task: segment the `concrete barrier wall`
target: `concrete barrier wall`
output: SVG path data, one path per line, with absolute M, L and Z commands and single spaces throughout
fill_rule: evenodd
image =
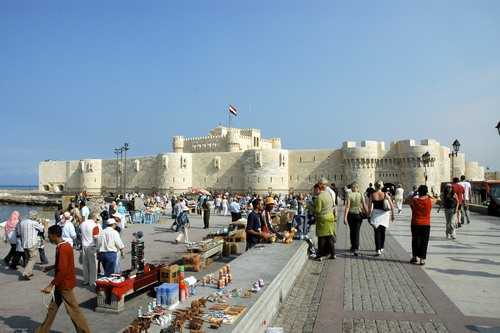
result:
M 271 321 L 278 311 L 283 302 L 293 286 L 298 275 L 303 268 L 305 263 L 308 259 L 307 252 L 307 244 L 301 241 L 295 252 L 286 264 L 262 293 L 254 304 L 249 308 L 244 316 L 232 328 L 231 332 L 253 332 L 257 333 L 264 332 Z

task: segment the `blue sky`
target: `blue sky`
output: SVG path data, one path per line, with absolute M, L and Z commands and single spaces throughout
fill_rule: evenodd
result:
M 385 140 L 434 138 L 447 146 L 457 137 L 468 157 L 494 169 L 500 169 L 500 138 L 494 128 L 500 117 L 500 1 L 158 1 L 143 2 L 105 1 L 8 1 L 0 1 L 0 113 L 3 127 L 0 143 L 0 184 L 37 184 L 37 162 L 48 159 L 113 158 L 112 149 L 126 141 L 131 142 L 131 155 L 151 155 L 171 150 L 171 137 L 175 135 L 198 136 L 227 119 L 227 103 L 233 103 L 241 110 L 236 126 L 262 128 L 264 137 L 282 137 L 285 148 L 338 148 L 344 140 Z

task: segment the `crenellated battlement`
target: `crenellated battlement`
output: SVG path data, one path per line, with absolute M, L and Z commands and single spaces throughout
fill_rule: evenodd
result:
M 339 149 L 311 149 L 291 150 L 281 149 L 281 138 L 262 138 L 259 129 L 242 129 L 219 126 L 210 131 L 209 135 L 192 137 L 176 136 L 172 137 L 172 152 L 146 157 L 129 157 L 128 161 L 86 159 L 71 161 L 53 161 L 41 162 L 39 166 L 39 190 L 50 192 L 72 192 L 84 190 L 91 192 L 122 191 L 126 176 L 127 189 L 145 191 L 156 189 L 165 192 L 178 193 L 189 192 L 192 187 L 206 188 L 213 191 L 266 192 L 310 191 L 314 183 L 323 177 L 342 187 L 355 181 L 363 188 L 379 179 L 385 182 L 402 184 L 405 189 L 426 182 L 436 193 L 440 188 L 441 181 L 449 181 L 451 177 L 464 175 L 471 180 L 484 180 L 484 168 L 475 161 L 466 161 L 463 153 L 450 157 L 450 149 L 441 145 L 434 139 L 392 141 L 388 150 L 383 141 L 369 140 L 359 141 L 345 141 Z M 422 155 L 428 151 L 430 155 L 429 163 L 424 164 Z

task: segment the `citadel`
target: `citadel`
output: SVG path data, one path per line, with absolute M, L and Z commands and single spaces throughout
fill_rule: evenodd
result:
M 280 138 L 263 139 L 259 129 L 243 129 L 218 126 L 209 132 L 208 136 L 188 138 L 176 135 L 172 141 L 173 152 L 150 156 L 129 158 L 126 163 L 119 160 L 86 159 L 69 161 L 44 161 L 39 164 L 39 190 L 45 192 L 72 192 L 85 191 L 96 194 L 121 191 L 126 182 L 125 191 L 184 193 L 194 188 L 204 188 L 211 191 L 266 193 L 309 192 L 315 182 L 324 177 L 339 187 L 358 181 L 362 189 L 379 179 L 387 183 L 402 184 L 405 189 L 411 189 L 412 185 L 423 184 L 427 173 L 427 184 L 435 193 L 439 192 L 441 182 L 449 181 L 451 176 L 465 175 L 468 180 L 484 180 L 484 168 L 474 161 L 466 161 L 463 153 L 450 157 L 450 149 L 431 139 L 424 139 L 418 143 L 413 140 L 394 141 L 387 148 L 384 142 L 372 141 L 353 142 L 345 141 L 340 149 L 303 149 L 293 150 L 283 149 Z M 428 165 L 424 166 L 422 155 L 427 152 L 431 155 Z

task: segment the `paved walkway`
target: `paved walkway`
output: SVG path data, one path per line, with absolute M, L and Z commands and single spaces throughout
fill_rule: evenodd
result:
M 390 229 L 394 236 L 389 232 L 386 242 L 385 254 L 380 257 L 374 257 L 374 244 L 372 228 L 364 222 L 361 231 L 361 252 L 358 258 L 345 251 L 350 247 L 348 229 L 343 224 L 339 224 L 337 245 L 338 255 L 336 260 L 328 260 L 321 263 L 309 261 L 271 326 L 282 326 L 287 333 L 304 332 L 471 332 L 500 332 L 500 316 L 471 316 L 464 314 L 461 310 L 434 281 L 430 263 L 434 261 L 434 249 L 441 250 L 444 233 L 440 237 L 434 233 L 441 233 L 442 222 L 437 216 L 433 217 L 433 228 L 427 265 L 423 267 L 407 264 L 410 258 L 409 249 L 409 208 Z M 495 282 L 482 281 L 482 286 L 488 289 L 492 299 L 499 295 L 500 285 L 498 277 Z M 479 229 L 479 220 L 486 218 L 487 223 L 500 223 L 498 219 L 473 215 Z M 461 277 L 447 279 L 447 284 L 462 286 Z M 472 290 L 477 289 L 473 285 L 466 285 L 469 294 L 473 296 Z M 463 269 L 471 264 L 467 261 L 460 261 Z M 490 251 L 499 251 L 496 247 L 490 245 Z M 437 263 L 445 264 L 436 256 Z M 402 236 L 406 242 L 399 239 Z
M 16 332 L 31 333 L 44 319 L 47 311 L 40 290 L 46 286 L 53 277 L 41 272 L 39 265 L 35 265 L 34 278 L 30 281 L 18 281 L 19 272 L 8 269 L 0 264 L 0 333 L 11 333 Z M 160 224 L 153 225 L 135 224 L 131 225 L 121 234 L 127 249 L 126 257 L 122 261 L 123 269 L 130 268 L 130 244 L 133 232 L 140 230 L 144 232 L 145 250 L 145 261 L 152 263 L 171 262 L 183 256 L 185 252 L 185 245 L 172 242 L 178 234 L 169 230 L 172 221 L 169 217 Z M 125 310 L 119 314 L 94 313 L 95 301 L 95 292 L 82 285 L 82 271 L 77 259 L 79 255 L 75 250 L 75 261 L 77 277 L 77 285 L 74 290 L 84 315 L 89 323 L 92 332 L 117 332 L 133 320 L 139 306 L 145 307 L 147 302 L 151 300 L 145 292 L 127 301 Z M 61 306 L 51 332 L 74 332 L 73 325 L 63 306 Z M 203 223 L 200 217 L 196 215 L 190 215 L 191 227 L 190 240 L 200 240 L 209 232 L 202 229 Z M 211 219 L 211 231 L 229 225 L 230 217 L 213 215 Z M 46 252 L 50 262 L 54 262 L 55 247 L 47 243 Z M 7 254 L 9 248 L 4 242 L 0 242 L 0 259 Z M 208 269 L 215 270 L 223 263 L 215 262 Z M 201 273 L 189 273 L 196 276 Z

